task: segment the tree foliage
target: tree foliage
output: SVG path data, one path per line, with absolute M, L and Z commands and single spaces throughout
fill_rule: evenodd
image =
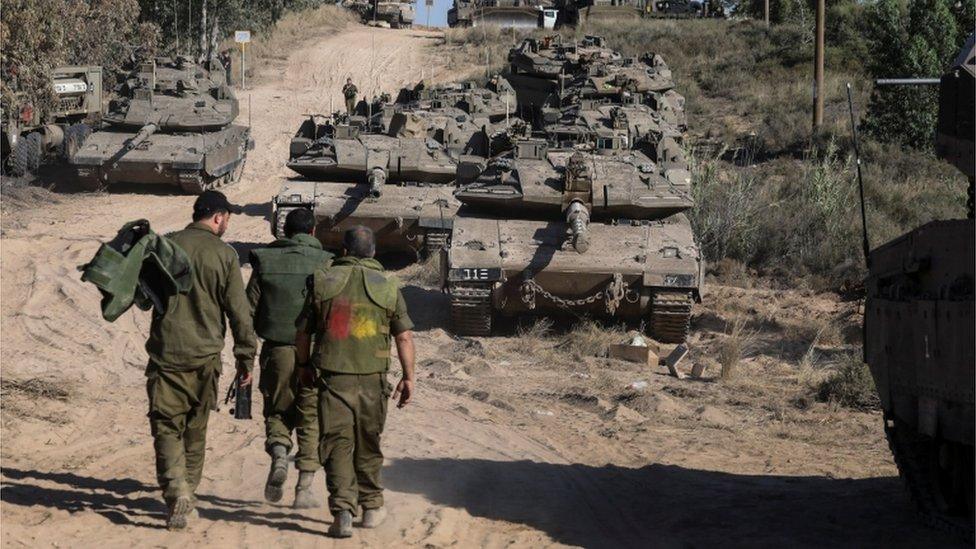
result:
M 216 44 L 235 30 L 268 31 L 286 12 L 310 8 L 327 3 L 335 3 L 321 0 L 138 0 L 143 20 L 154 23 L 162 29 L 161 48 L 164 52 L 206 57 L 211 53 Z
M 3 76 L 0 90 L 5 108 L 17 106 L 24 101 L 43 111 L 53 103 L 54 99 L 50 81 L 50 69 L 65 64 L 100 65 L 110 74 L 125 61 L 132 47 L 138 45 L 154 50 L 158 35 L 158 28 L 150 22 L 140 22 L 138 0 L 13 0 L 4 4 L 4 16 L 0 24 L 0 42 L 2 46 L 0 65 Z M 16 99 L 14 94 L 21 94 L 22 102 Z
M 878 0 L 869 7 L 865 23 L 865 35 L 871 50 L 865 66 L 872 78 L 928 78 L 941 76 L 955 57 L 973 28 L 974 7 L 972 2 L 954 3 L 950 0 Z M 933 86 L 892 86 L 876 88 L 869 103 L 863 129 L 883 142 L 892 142 L 919 148 L 930 148 L 932 144 L 938 109 L 938 89 Z

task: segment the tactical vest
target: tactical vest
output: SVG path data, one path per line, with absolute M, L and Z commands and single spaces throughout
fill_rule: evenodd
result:
M 369 374 L 386 372 L 389 366 L 391 341 L 390 324 L 395 314 L 399 288 L 398 281 L 380 271 L 355 264 L 344 264 L 340 263 L 325 271 L 316 271 L 314 278 L 314 289 L 319 313 L 316 351 L 313 356 L 313 363 L 319 369 L 330 372 L 352 374 Z M 367 262 L 376 260 L 361 260 Z
M 279 241 L 270 247 L 256 249 L 251 252 L 252 268 L 260 274 L 261 292 L 254 316 L 254 323 L 257 334 L 265 340 L 281 343 L 294 343 L 296 334 L 296 321 L 302 310 L 308 292 L 308 277 L 318 269 L 327 266 L 330 262 L 333 254 L 303 243 L 299 239 L 297 245 Z

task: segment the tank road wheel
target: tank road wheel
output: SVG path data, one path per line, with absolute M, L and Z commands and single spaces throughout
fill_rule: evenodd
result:
M 196 171 L 179 172 L 179 184 L 182 190 L 189 194 L 200 194 L 207 190 L 215 189 L 216 179 L 205 176 Z
M 81 147 L 86 139 L 90 136 L 92 132 L 91 127 L 86 124 L 77 124 L 71 126 L 66 129 L 61 149 L 61 155 L 63 160 L 67 162 L 74 156 Z
M 427 229 L 424 241 L 424 251 L 425 259 L 429 259 L 437 256 L 441 250 L 449 247 L 450 231 L 441 229 Z
M 931 526 L 951 532 L 970 541 L 974 538 L 973 512 L 974 482 L 974 447 L 922 435 L 902 421 L 885 414 L 885 432 L 899 472 L 923 520 Z
M 40 166 L 43 156 L 43 147 L 42 136 L 40 132 L 33 132 L 21 138 L 17 143 L 13 151 L 11 164 L 13 175 L 20 177 L 30 174 L 36 173 Z
M 690 330 L 690 322 L 693 300 L 691 294 L 687 292 L 655 292 L 652 298 L 650 322 L 651 337 L 663 343 L 681 343 L 685 341 Z
M 450 317 L 453 333 L 460 336 L 489 336 L 491 332 L 492 318 L 491 295 L 491 286 L 483 284 L 461 283 L 452 283 L 449 288 L 450 300 Z

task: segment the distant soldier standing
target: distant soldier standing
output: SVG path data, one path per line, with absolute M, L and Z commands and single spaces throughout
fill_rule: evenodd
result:
M 348 116 L 351 116 L 355 114 L 356 100 L 358 89 L 352 82 L 351 78 L 347 78 L 346 84 L 343 86 L 342 91 L 345 101 Z
M 150 427 L 154 440 L 157 476 L 168 508 L 167 526 L 172 529 L 184 529 L 195 504 L 195 493 L 201 478 L 205 458 L 207 425 L 210 411 L 215 405 L 227 319 L 233 334 L 237 373 L 245 384 L 249 383 L 256 346 L 256 341 L 236 251 L 220 239 L 227 229 L 231 213 L 241 213 L 241 208 L 230 203 L 221 192 L 207 191 L 198 197 L 193 206 L 193 222 L 184 229 L 167 236 L 187 253 L 192 266 L 192 287 L 189 293 L 171 297 L 164 315 L 153 315 L 147 346 L 149 363 L 146 369 Z
M 343 242 L 344 254 L 327 270 L 314 273 L 312 290 L 299 320 L 296 342 L 299 362 L 314 369 L 317 378 L 320 431 L 320 456 L 325 467 L 330 509 L 334 519 L 328 533 L 335 537 L 351 537 L 353 517 L 362 506 L 364 528 L 375 528 L 384 517 L 380 471 L 384 460 L 379 443 L 387 412 L 387 399 L 392 395 L 401 408 L 411 400 L 414 383 L 414 348 L 411 321 L 397 280 L 384 272 L 383 267 L 374 258 L 375 240 L 371 229 L 359 226 L 346 231 Z M 391 335 L 395 341 L 403 374 L 394 392 L 387 378 L 390 359 Z M 310 352 L 313 333 L 316 345 L 314 354 Z
M 311 494 L 311 486 L 316 471 L 320 468 L 317 402 L 317 390 L 312 383 L 303 384 L 299 378 L 295 349 L 296 321 L 303 307 L 313 271 L 330 265 L 333 254 L 323 250 L 319 241 L 312 234 L 315 224 L 314 214 L 304 207 L 288 212 L 284 225 L 285 236 L 264 248 L 253 250 L 249 256 L 253 272 L 247 287 L 247 295 L 254 313 L 254 324 L 258 335 L 264 340 L 259 361 L 261 367 L 259 388 L 263 397 L 266 436 L 265 449 L 273 459 L 265 488 L 265 498 L 274 503 L 281 499 L 288 470 L 288 456 L 292 447 L 291 431 L 297 431 L 298 449 L 295 461 L 299 474 L 293 507 L 308 508 L 317 506 Z

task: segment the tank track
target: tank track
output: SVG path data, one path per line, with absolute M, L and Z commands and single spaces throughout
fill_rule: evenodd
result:
M 685 341 L 690 331 L 690 323 L 693 301 L 691 294 L 687 292 L 655 292 L 652 297 L 650 320 L 650 328 L 652 337 L 663 343 L 681 343 Z
M 450 301 L 450 318 L 453 332 L 457 335 L 464 336 L 490 336 L 492 324 L 491 285 L 482 283 L 451 283 L 449 287 Z
M 436 257 L 442 249 L 447 248 L 449 244 L 450 235 L 450 231 L 441 229 L 427 229 L 424 241 L 424 252 L 426 258 Z
M 948 516 L 938 510 L 932 484 L 926 473 L 926 468 L 931 466 L 931 456 L 927 455 L 926 448 L 934 442 L 921 436 L 913 429 L 904 425 L 896 419 L 885 414 L 885 434 L 901 477 L 922 521 L 929 526 L 946 532 L 970 542 L 974 540 L 974 526 L 963 518 Z
M 236 183 L 240 178 L 243 173 L 246 157 L 245 155 L 235 168 L 229 172 L 219 177 L 212 177 L 194 172 L 183 172 L 179 174 L 179 183 L 182 190 L 189 194 L 200 194 L 208 190 L 213 190 Z

